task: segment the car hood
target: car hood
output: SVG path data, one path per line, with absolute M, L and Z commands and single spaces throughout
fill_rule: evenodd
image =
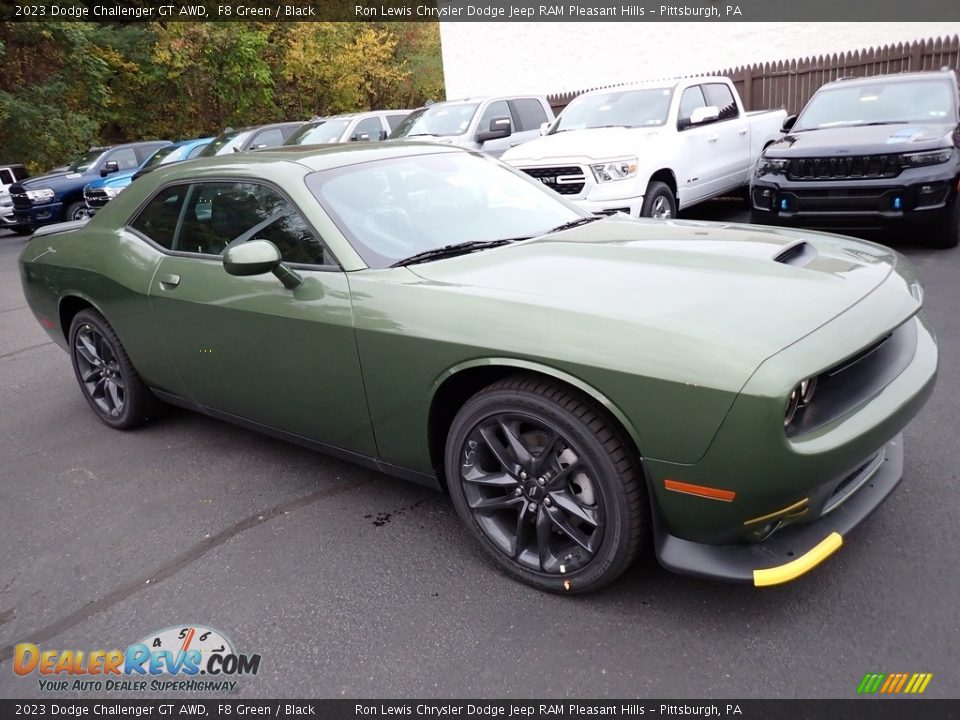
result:
M 850 126 L 826 128 L 790 133 L 767 148 L 765 154 L 770 157 L 796 157 L 881 154 L 904 152 L 915 152 L 951 145 L 950 136 L 956 132 L 956 125 L 935 123 L 925 124 L 906 124 L 865 126 Z
M 478 295 L 549 309 L 559 323 L 562 312 L 578 316 L 578 326 L 596 327 L 597 356 L 619 346 L 621 355 L 628 342 L 623 333 L 670 340 L 672 347 L 689 347 L 691 352 L 728 364 L 736 363 L 743 381 L 766 359 L 820 327 L 862 299 L 886 279 L 896 266 L 895 252 L 875 244 L 819 233 L 735 225 L 674 221 L 666 223 L 613 217 L 566 231 L 507 246 L 443 260 L 409 266 L 410 270 L 429 282 L 455 286 Z M 789 249 L 794 258 L 777 261 Z
M 86 187 L 92 190 L 107 187 L 113 187 L 117 186 L 124 187 L 130 183 L 133 176 L 140 168 L 132 170 L 119 172 L 91 181 Z
M 510 149 L 502 155 L 501 159 L 513 165 L 536 164 L 555 158 L 573 158 L 604 159 L 622 157 L 626 154 L 635 153 L 638 143 L 653 142 L 661 135 L 661 128 L 597 128 L 592 129 L 564 131 L 544 136 Z
M 52 172 L 38 176 L 34 176 L 17 183 L 26 190 L 49 188 L 55 191 L 63 187 L 73 187 L 80 183 L 83 178 L 99 178 L 98 173 L 92 172 L 84 173 L 66 172 Z

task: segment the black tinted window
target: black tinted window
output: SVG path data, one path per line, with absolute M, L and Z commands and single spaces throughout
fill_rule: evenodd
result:
M 729 87 L 724 84 L 712 83 L 704 86 L 708 105 L 717 107 L 719 110 L 719 120 L 726 120 L 736 118 L 740 115 L 735 101 Z
M 495 118 L 504 117 L 511 118 L 511 122 L 513 122 L 509 108 L 506 101 L 496 101 L 487 106 L 479 122 L 478 129 L 481 131 L 488 130 L 490 122 Z
M 265 130 L 256 135 L 251 145 L 250 149 L 277 147 L 283 144 L 284 140 L 283 134 L 280 128 Z
M 216 255 L 222 254 L 228 245 L 255 239 L 269 240 L 277 246 L 285 262 L 325 265 L 335 264 L 327 255 L 321 241 L 309 227 L 298 211 L 281 195 L 267 186 L 251 183 L 222 183 L 202 183 L 194 185 L 187 203 L 184 220 L 174 250 Z
M 389 127 L 391 132 L 397 128 L 400 123 L 407 116 L 406 112 L 402 114 L 394 114 L 386 116 L 387 123 Z
M 541 104 L 537 99 L 531 98 L 522 98 L 511 101 L 515 111 L 518 129 L 522 131 L 539 129 L 542 123 L 547 122 L 547 115 Z
M 128 170 L 138 168 L 140 164 L 135 151 L 133 148 L 122 148 L 111 154 L 107 159 L 108 163 L 110 161 L 118 162 L 119 170 Z
M 695 109 L 706 106 L 706 102 L 700 86 L 693 86 L 686 89 L 682 94 L 679 108 L 678 125 L 681 129 L 689 127 L 691 115 Z
M 5 169 L 0 169 L 0 184 L 9 185 L 14 183 L 14 178 L 12 173 L 9 169 L 3 168 Z
M 27 178 L 29 175 L 25 168 L 21 166 L 13 167 L 13 174 L 17 181 L 19 181 Z
M 135 229 L 149 238 L 159 245 L 169 249 L 173 248 L 176 229 L 188 185 L 176 185 L 160 191 L 130 224 Z

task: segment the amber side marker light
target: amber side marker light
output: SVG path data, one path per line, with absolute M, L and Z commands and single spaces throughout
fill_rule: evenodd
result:
M 664 479 L 664 485 L 665 489 L 676 492 L 727 502 L 732 502 L 735 498 L 737 494 L 733 491 L 688 483 L 670 479 Z

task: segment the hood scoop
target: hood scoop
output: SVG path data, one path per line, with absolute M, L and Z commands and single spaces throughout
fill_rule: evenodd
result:
M 806 266 L 818 257 L 818 253 L 813 246 L 802 239 L 783 248 L 778 254 L 774 256 L 773 261 L 779 263 L 793 266 L 802 267 Z

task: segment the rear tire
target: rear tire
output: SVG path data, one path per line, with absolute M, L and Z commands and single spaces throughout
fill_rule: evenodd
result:
M 90 308 L 77 313 L 71 323 L 69 334 L 69 344 L 73 368 L 83 395 L 100 420 L 110 427 L 123 430 L 133 428 L 149 419 L 158 408 L 159 402 L 143 382 L 133 366 L 118 337 L 101 314 Z
M 641 210 L 641 217 L 669 220 L 677 217 L 677 205 L 673 192 L 668 185 L 659 181 L 651 181 L 647 188 Z
M 635 560 L 649 534 L 644 483 L 633 448 L 617 426 L 588 399 L 557 383 L 534 376 L 516 375 L 488 386 L 469 399 L 456 415 L 447 438 L 445 457 L 446 477 L 453 504 L 471 534 L 498 565 L 517 578 L 543 591 L 575 594 L 596 590 L 615 580 Z

